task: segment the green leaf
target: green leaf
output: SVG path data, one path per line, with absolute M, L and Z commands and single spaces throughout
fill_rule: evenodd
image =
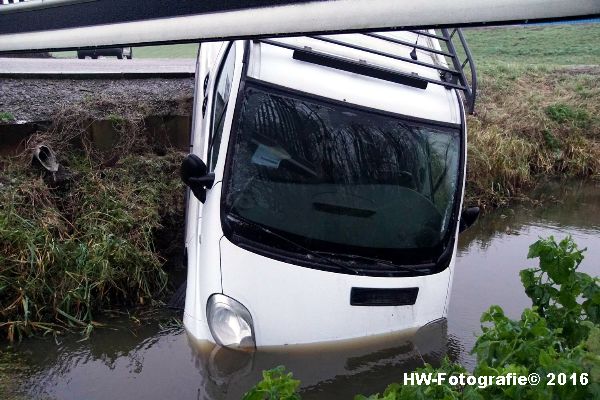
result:
M 244 395 L 243 400 L 300 400 L 300 397 L 297 391 L 300 384 L 300 381 L 292 379 L 292 373 L 285 373 L 285 367 L 279 366 L 269 370 L 263 371 L 263 379 L 258 383 Z
M 545 351 L 541 351 L 540 353 L 539 360 L 539 364 L 543 367 L 548 368 L 552 366 L 554 362 L 553 358 Z
M 533 287 L 535 283 L 535 273 L 533 269 L 527 269 L 520 271 L 520 278 L 522 283 L 526 290 L 527 289 Z

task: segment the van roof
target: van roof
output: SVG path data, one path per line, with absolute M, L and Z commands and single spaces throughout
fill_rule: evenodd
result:
M 323 38 L 333 40 L 334 44 L 314 37 L 279 38 L 268 41 L 251 41 L 248 76 L 274 84 L 303 92 L 352 104 L 393 113 L 440 122 L 461 124 L 461 113 L 458 98 L 455 91 L 438 84 L 428 84 L 425 89 L 415 87 L 411 85 L 393 82 L 337 68 L 327 67 L 317 63 L 294 59 L 294 49 L 304 49 L 310 52 L 327 55 L 353 63 L 399 73 L 405 76 L 417 75 L 435 81 L 441 82 L 439 72 L 435 69 L 337 44 L 335 41 L 392 54 L 409 59 L 413 47 L 383 40 L 375 35 L 354 34 L 325 35 Z M 403 31 L 383 33 L 377 35 L 434 49 L 441 50 L 436 39 L 414 32 Z M 418 61 L 447 68 L 445 57 L 424 50 L 416 49 Z

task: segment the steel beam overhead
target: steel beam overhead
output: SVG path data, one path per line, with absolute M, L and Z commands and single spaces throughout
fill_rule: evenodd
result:
M 30 0 L 21 3 L 0 5 L 0 52 L 64 50 L 81 48 L 220 40 L 227 38 L 255 38 L 282 35 L 316 34 L 394 29 L 421 29 L 427 27 L 479 26 L 594 17 L 600 15 L 600 0 L 421 0 L 417 1 L 399 0 L 132 0 Z

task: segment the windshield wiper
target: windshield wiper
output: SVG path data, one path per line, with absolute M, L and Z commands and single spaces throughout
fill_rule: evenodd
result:
M 437 265 L 444 263 L 450 258 L 451 258 L 454 253 L 454 238 L 452 238 L 449 242 L 446 247 L 438 258 L 435 263 Z
M 354 274 L 359 275 L 359 272 L 357 270 L 343 264 L 335 261 L 323 255 L 318 252 L 311 250 L 289 239 L 282 235 L 278 234 L 263 226 L 259 224 L 241 217 L 237 216 L 227 215 L 227 219 L 232 221 L 250 226 L 263 232 L 278 238 L 288 243 L 293 245 L 297 248 L 307 253 L 306 255 L 316 257 L 321 259 L 342 269 L 353 273 Z
M 399 265 L 387 260 L 372 257 L 341 253 L 325 252 L 319 251 L 318 254 L 330 256 L 336 256 L 353 260 L 354 261 L 367 261 L 373 263 L 387 266 L 392 268 L 396 270 L 400 270 L 414 273 L 417 272 L 421 272 L 424 270 L 430 270 L 437 265 L 433 263 L 428 263 L 413 265 Z

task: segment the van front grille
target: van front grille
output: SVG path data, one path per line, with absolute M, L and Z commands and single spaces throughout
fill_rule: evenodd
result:
M 418 287 L 406 288 L 358 288 L 354 287 L 351 289 L 350 302 L 351 306 L 398 306 L 413 305 L 415 304 L 419 289 Z

